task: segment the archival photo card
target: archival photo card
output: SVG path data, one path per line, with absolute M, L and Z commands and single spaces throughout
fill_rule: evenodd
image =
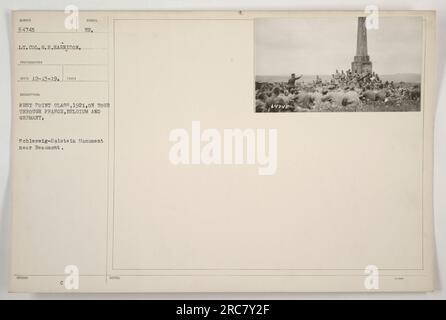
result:
M 398 292 L 430 291 L 434 289 L 432 182 L 433 129 L 435 106 L 435 12 L 424 11 L 379 12 L 378 25 L 361 11 L 241 11 L 221 12 L 83 11 L 71 14 L 61 11 L 15 11 L 12 15 L 12 130 L 11 209 L 12 214 L 10 292 L 367 292 L 371 291 Z
M 268 18 L 255 20 L 255 106 L 256 112 L 394 112 L 421 111 L 421 87 L 423 54 L 423 17 L 409 16 L 390 16 L 381 18 L 345 16 L 344 17 L 294 18 Z

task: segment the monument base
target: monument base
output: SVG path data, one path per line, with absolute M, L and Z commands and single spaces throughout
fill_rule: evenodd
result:
M 369 58 L 369 56 L 356 56 L 355 55 L 354 60 L 352 63 L 352 72 L 356 73 L 371 72 L 372 72 L 372 63 Z

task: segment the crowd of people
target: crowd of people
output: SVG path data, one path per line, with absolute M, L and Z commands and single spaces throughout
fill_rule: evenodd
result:
M 401 107 L 408 101 L 419 105 L 420 95 L 420 85 L 402 82 L 384 81 L 374 72 L 368 71 L 361 73 L 357 73 L 350 70 L 337 70 L 329 79 L 323 80 L 318 75 L 313 81 L 305 83 L 300 76 L 292 74 L 289 80 L 284 82 L 256 82 L 256 112 L 263 112 L 334 111 L 358 111 L 372 107 L 380 106 L 384 108 L 388 106 Z

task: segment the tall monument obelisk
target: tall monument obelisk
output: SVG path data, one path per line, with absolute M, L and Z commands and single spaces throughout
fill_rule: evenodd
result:
M 356 73 L 360 73 L 368 71 L 372 72 L 372 64 L 369 57 L 367 47 L 367 31 L 365 23 L 366 21 L 366 17 L 358 17 L 357 38 L 357 43 L 356 54 L 352 63 L 352 71 Z

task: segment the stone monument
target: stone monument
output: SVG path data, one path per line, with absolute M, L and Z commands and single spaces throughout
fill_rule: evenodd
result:
M 365 24 L 366 20 L 366 17 L 358 17 L 357 38 L 357 43 L 356 54 L 352 63 L 352 71 L 356 73 L 362 73 L 368 71 L 372 72 L 372 63 L 368 54 L 367 43 L 367 29 Z

